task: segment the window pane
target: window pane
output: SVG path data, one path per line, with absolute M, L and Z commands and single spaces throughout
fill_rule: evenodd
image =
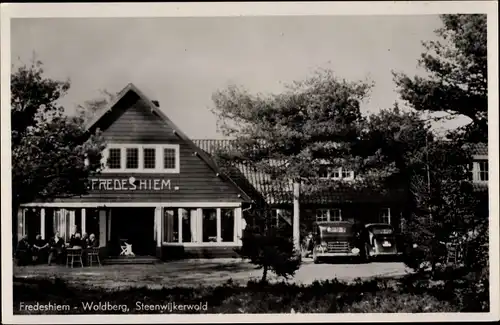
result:
M 221 209 L 221 232 L 222 242 L 233 242 L 234 240 L 234 209 Z
M 144 168 L 147 169 L 154 169 L 156 164 L 156 149 L 152 148 L 144 148 L 144 152 L 143 150 L 144 156 Z
M 480 180 L 483 181 L 488 181 L 488 162 L 486 161 L 482 161 L 484 162 L 480 162 L 479 167 L 480 165 Z
M 203 242 L 216 242 L 217 240 L 217 228 L 216 213 L 216 209 L 203 209 L 202 211 L 203 219 L 203 223 L 202 236 Z
M 197 235 L 196 232 L 196 219 L 197 215 L 196 213 L 196 209 L 181 209 L 182 221 L 182 241 L 186 243 L 189 242 L 196 242 Z
M 164 168 L 167 169 L 175 169 L 176 167 L 176 150 L 171 148 L 165 148 L 164 151 Z
M 166 243 L 178 242 L 179 237 L 178 236 L 178 220 L 177 209 L 165 209 L 164 214 L 164 232 L 163 230 L 164 236 L 163 241 L 168 242 Z
M 340 178 L 340 172 L 338 168 L 334 168 L 333 170 L 332 168 L 331 177 L 334 178 Z
M 346 170 L 342 169 L 342 178 L 349 178 L 353 175 L 350 175 L 353 173 L 349 170 Z
M 341 210 L 339 209 L 332 209 L 334 210 L 330 210 L 330 221 L 342 221 L 341 212 Z
M 321 221 L 328 221 L 328 210 L 321 210 L 321 209 L 316 211 L 316 221 L 320 222 Z
M 383 208 L 380 213 L 380 222 L 385 223 L 391 224 L 390 223 L 390 208 Z
M 318 173 L 318 177 L 323 178 L 328 178 L 329 176 L 329 168 L 326 166 L 320 166 L 319 169 Z
M 121 149 L 119 148 L 112 148 L 114 149 L 109 149 L 108 168 L 113 169 L 120 169 L 121 167 Z
M 138 160 L 139 162 L 138 155 L 138 148 L 127 148 L 126 151 L 127 155 L 126 164 L 126 168 L 129 169 L 137 169 L 138 167 Z

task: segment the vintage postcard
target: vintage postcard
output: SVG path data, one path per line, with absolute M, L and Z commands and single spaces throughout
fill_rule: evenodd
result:
M 1 4 L 2 237 L 2 321 L 6 323 L 141 323 L 407 321 L 499 320 L 498 111 L 498 4 L 493 1 L 435 1 L 431 2 L 145 3 Z

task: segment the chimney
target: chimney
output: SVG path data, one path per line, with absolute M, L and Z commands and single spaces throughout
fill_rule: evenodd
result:
M 156 107 L 160 107 L 159 101 L 155 100 L 152 100 L 152 102 Z

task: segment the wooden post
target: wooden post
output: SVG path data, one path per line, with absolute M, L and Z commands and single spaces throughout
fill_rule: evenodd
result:
M 87 209 L 83 208 L 81 210 L 81 230 L 82 236 L 85 232 L 86 234 L 86 210 Z
M 183 242 L 182 235 L 182 227 L 183 217 L 183 213 L 185 210 L 181 208 L 179 208 L 178 211 L 178 242 L 181 243 Z
M 99 247 L 106 247 L 107 241 L 106 235 L 107 233 L 106 229 L 107 225 L 106 210 L 102 209 L 100 210 L 99 211 Z
M 293 224 L 293 235 L 294 245 L 297 252 L 300 252 L 300 200 L 299 202 L 300 196 L 300 183 L 296 182 L 293 185 L 293 202 L 294 210 L 293 221 L 292 226 Z
M 163 220 L 162 212 L 162 208 L 159 206 L 155 208 L 155 214 L 156 234 L 156 245 L 157 247 L 161 247 L 162 239 L 162 218 Z
M 46 238 L 45 220 L 45 209 L 43 208 L 41 208 L 40 215 L 40 234 L 43 240 L 44 239 Z
M 217 208 L 216 211 L 216 241 L 218 242 L 222 242 L 221 233 L 221 208 Z

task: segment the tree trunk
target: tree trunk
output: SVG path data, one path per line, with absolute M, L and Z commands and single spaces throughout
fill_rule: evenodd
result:
M 261 281 L 261 283 L 265 283 L 267 282 L 267 278 L 268 266 L 266 265 L 264 265 L 263 270 L 263 275 Z

